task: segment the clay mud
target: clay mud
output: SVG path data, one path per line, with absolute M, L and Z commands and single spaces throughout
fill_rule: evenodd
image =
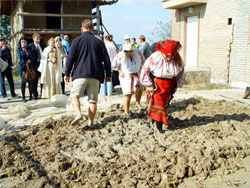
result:
M 69 125 L 74 117 L 66 116 L 58 120 L 46 120 L 43 124 L 26 128 L 16 133 L 6 135 L 5 139 L 0 142 L 0 187 L 36 188 L 45 187 L 57 187 L 66 188 L 70 187 L 103 188 L 150 188 L 181 187 L 187 180 L 192 178 L 200 188 L 208 178 L 227 175 L 244 168 L 242 160 L 250 156 L 250 107 L 239 103 L 220 100 L 210 100 L 199 97 L 193 97 L 185 100 L 172 100 L 169 110 L 169 127 L 165 129 L 165 134 L 159 134 L 145 113 L 132 104 L 130 116 L 124 116 L 123 106 L 119 104 L 113 104 L 104 112 L 97 112 L 96 123 L 95 127 L 87 127 L 88 122 L 86 116 L 75 126 Z M 244 183 L 239 181 L 239 186 Z

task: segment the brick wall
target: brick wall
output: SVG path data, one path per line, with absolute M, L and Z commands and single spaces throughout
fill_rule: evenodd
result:
M 228 47 L 232 32 L 232 25 L 228 25 L 228 18 L 231 18 L 234 25 L 234 39 L 232 45 L 232 50 L 230 56 L 230 70 L 229 74 L 230 76 L 229 80 L 232 85 L 244 87 L 248 84 L 250 85 L 250 57 L 249 53 L 250 49 L 248 42 L 249 33 L 250 1 L 248 0 L 219 0 L 207 0 L 207 4 L 203 4 L 193 7 L 193 13 L 188 12 L 188 8 L 181 9 L 179 26 L 180 30 L 179 39 L 181 43 L 185 45 L 185 37 L 186 17 L 199 14 L 199 33 L 198 66 L 211 68 L 211 79 L 213 82 L 226 83 L 227 79 Z M 174 17 L 172 25 L 174 25 L 173 32 L 177 31 Z M 185 57 L 185 48 L 182 52 L 182 57 Z
M 172 39 L 174 40 L 178 40 L 179 42 L 180 38 L 180 11 L 178 10 L 173 10 L 172 13 Z
M 248 20 L 249 18 L 248 25 L 248 30 L 249 36 L 248 41 L 248 45 L 247 50 L 248 48 L 247 56 L 248 54 L 247 58 L 246 73 L 246 83 L 247 81 L 249 87 L 250 83 L 249 85 L 250 81 L 250 62 L 249 64 L 250 60 L 250 8 L 249 11 L 249 15 Z
M 249 31 L 250 1 L 248 0 L 240 0 L 242 1 L 238 1 L 236 8 L 235 6 L 236 12 L 235 21 L 235 28 L 234 43 L 233 48 L 234 46 L 234 57 L 232 60 L 232 75 L 231 79 L 232 85 L 236 86 L 240 86 L 245 84 L 243 83 L 247 83 L 250 85 L 249 79 L 250 75 L 250 59 L 248 58 L 249 50 L 249 43 L 248 45 L 249 37 Z

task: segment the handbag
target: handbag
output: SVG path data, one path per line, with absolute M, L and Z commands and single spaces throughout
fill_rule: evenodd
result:
M 8 63 L 1 58 L 0 59 L 0 72 L 2 72 L 8 67 Z
M 26 68 L 25 79 L 29 81 L 34 80 L 36 78 L 36 74 L 34 70 L 30 64 L 28 63 L 26 66 Z

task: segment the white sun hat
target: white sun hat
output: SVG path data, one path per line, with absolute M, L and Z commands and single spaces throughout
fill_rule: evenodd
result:
M 123 49 L 123 51 L 133 51 L 133 47 L 132 44 L 124 44 Z
M 124 40 L 130 39 L 130 36 L 129 35 L 125 35 L 124 38 Z

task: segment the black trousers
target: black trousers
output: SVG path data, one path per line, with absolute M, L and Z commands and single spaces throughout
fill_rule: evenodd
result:
M 7 79 L 9 84 L 11 96 L 14 97 L 16 96 L 15 91 L 13 77 L 12 73 L 12 69 L 10 67 L 6 67 L 8 68 L 5 71 L 1 72 L 0 73 L 0 86 L 1 94 L 3 98 L 7 97 L 7 95 L 5 85 L 5 76 Z
M 65 87 L 64 76 L 65 76 L 63 72 L 62 75 L 62 82 L 61 83 L 62 93 L 65 94 Z
M 120 85 L 119 76 L 119 75 L 118 71 L 113 70 L 112 75 L 112 82 L 113 86 Z

